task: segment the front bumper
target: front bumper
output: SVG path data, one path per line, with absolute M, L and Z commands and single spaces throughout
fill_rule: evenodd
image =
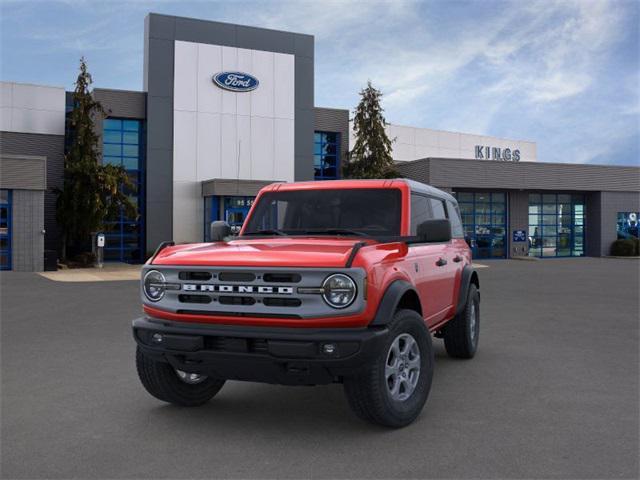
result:
M 142 317 L 133 321 L 133 336 L 143 354 L 159 361 L 167 362 L 177 369 L 224 379 L 242 380 L 291 385 L 308 385 L 338 382 L 345 376 L 356 375 L 379 351 L 388 334 L 387 327 L 348 329 L 275 328 L 218 325 L 189 324 Z

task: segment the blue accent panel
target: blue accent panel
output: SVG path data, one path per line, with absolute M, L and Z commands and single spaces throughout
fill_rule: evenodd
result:
M 0 190 L 0 270 L 12 270 L 12 234 L 11 230 L 12 224 L 12 190 Z
M 314 180 L 334 180 L 340 178 L 340 133 L 336 132 L 330 132 L 316 131 L 314 134 Z
M 234 196 L 232 197 L 224 197 L 224 219 L 231 227 L 232 234 L 238 234 L 256 197 L 238 197 Z

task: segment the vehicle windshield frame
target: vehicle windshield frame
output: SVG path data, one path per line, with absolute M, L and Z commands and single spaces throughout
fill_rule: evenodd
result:
M 356 239 L 366 239 L 397 238 L 401 236 L 404 203 L 402 189 L 395 187 L 369 187 L 365 188 L 332 188 L 268 191 L 260 194 L 256 200 L 237 238 L 250 239 L 272 237 L 297 237 L 334 237 Z M 349 192 L 354 194 L 363 193 L 380 192 L 392 192 L 395 203 L 391 205 L 388 214 L 392 214 L 395 218 L 389 229 L 378 232 L 368 231 L 364 227 L 361 231 L 356 227 L 336 225 L 326 225 L 322 227 L 314 227 L 308 226 L 299 230 L 293 230 L 289 228 L 276 228 L 278 225 L 270 225 L 264 229 L 255 228 L 252 224 L 257 215 L 262 215 L 261 206 L 264 202 L 271 202 L 278 199 L 277 197 L 299 193 L 306 194 L 329 195 L 333 192 L 340 193 Z

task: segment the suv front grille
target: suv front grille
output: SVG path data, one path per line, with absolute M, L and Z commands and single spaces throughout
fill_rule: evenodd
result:
M 179 280 L 202 281 L 209 281 L 212 277 L 212 273 L 205 271 L 198 271 L 194 272 L 187 271 L 179 273 Z
M 221 305 L 253 305 L 257 302 L 253 297 L 237 296 L 220 296 L 218 299 Z
M 301 275 L 296 273 L 265 273 L 263 276 L 264 281 L 268 283 L 299 283 L 301 280 Z
M 209 295 L 200 295 L 180 294 L 178 298 L 181 303 L 187 303 L 206 304 L 211 303 L 212 299 Z
M 185 314 L 214 316 L 268 318 L 286 318 L 297 319 L 352 315 L 364 309 L 365 302 L 361 292 L 364 292 L 364 271 L 359 268 L 337 268 L 333 269 L 321 268 L 300 268 L 296 269 L 239 267 L 165 266 L 145 266 L 145 270 L 156 269 L 164 274 L 167 284 L 172 286 L 160 301 L 152 303 L 142 294 L 145 304 L 167 311 Z M 347 274 L 356 282 L 359 293 L 352 305 L 345 309 L 337 310 L 328 305 L 323 298 L 321 287 L 325 279 L 331 275 L 340 272 Z
M 223 271 L 218 275 L 220 282 L 253 282 L 256 278 L 256 274 L 249 272 L 235 272 Z
M 268 306 L 291 307 L 299 307 L 302 303 L 301 299 L 293 298 L 265 298 L 263 301 L 264 305 Z

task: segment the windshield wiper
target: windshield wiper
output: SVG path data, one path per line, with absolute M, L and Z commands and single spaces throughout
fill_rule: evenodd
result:
M 283 236 L 287 236 L 287 233 L 277 229 L 261 229 L 263 230 L 259 230 L 250 232 L 246 232 L 242 235 L 244 236 L 249 235 L 272 235 Z
M 369 236 L 365 233 L 349 229 L 335 228 L 329 228 L 331 229 L 317 230 L 307 230 L 303 233 L 310 235 L 316 234 L 339 235 L 367 236 Z

